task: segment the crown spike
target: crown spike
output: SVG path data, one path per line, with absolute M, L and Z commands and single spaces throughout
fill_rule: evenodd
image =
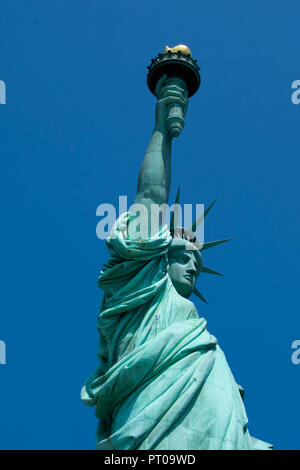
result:
M 195 234 L 196 233 L 197 229 L 203 221 L 210 210 L 213 206 L 215 204 L 216 200 L 214 200 L 209 206 L 196 220 L 192 225 L 189 230 L 193 233 Z
M 211 248 L 218 245 L 232 240 L 232 238 L 228 238 L 228 239 L 217 240 L 217 241 L 204 242 L 200 250 L 203 251 L 207 249 Z
M 208 304 L 208 302 L 206 300 L 199 291 L 196 287 L 194 287 L 193 292 L 193 293 L 205 303 Z
M 212 269 L 205 266 L 202 266 L 201 268 L 201 272 L 208 273 L 206 274 L 211 274 L 221 276 L 225 276 L 225 275 Z

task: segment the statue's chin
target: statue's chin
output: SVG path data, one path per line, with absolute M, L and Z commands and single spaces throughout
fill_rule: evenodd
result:
M 185 298 L 187 298 L 191 295 L 192 291 L 192 286 L 189 284 L 173 282 L 173 284 L 176 290 L 179 294 Z

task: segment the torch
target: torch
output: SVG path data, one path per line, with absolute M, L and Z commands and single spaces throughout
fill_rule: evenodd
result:
M 196 60 L 192 58 L 190 49 L 184 45 L 179 45 L 172 48 L 165 46 L 163 54 L 159 53 L 157 57 L 153 58 L 150 65 L 148 67 L 147 84 L 151 92 L 155 95 L 155 87 L 160 78 L 165 74 L 167 77 L 166 85 L 176 83 L 187 91 L 189 98 L 195 94 L 199 87 L 201 80 L 199 72 L 200 68 L 197 64 Z M 178 137 L 184 126 L 184 121 L 183 110 L 181 106 L 177 104 L 173 104 L 169 106 L 167 117 L 167 129 L 172 137 Z

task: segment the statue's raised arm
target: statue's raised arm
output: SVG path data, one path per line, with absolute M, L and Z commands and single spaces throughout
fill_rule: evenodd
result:
M 172 135 L 167 125 L 168 115 L 170 108 L 177 106 L 181 107 L 183 116 L 185 117 L 188 105 L 188 93 L 184 82 L 179 79 L 167 79 L 166 75 L 163 75 L 158 82 L 155 89 L 155 95 L 157 98 L 153 133 L 140 169 L 135 204 L 143 204 L 150 215 L 152 203 L 160 205 L 168 203 L 171 177 L 171 157 Z

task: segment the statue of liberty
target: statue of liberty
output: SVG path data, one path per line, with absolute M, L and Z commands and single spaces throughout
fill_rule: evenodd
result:
M 99 364 L 86 381 L 81 394 L 82 401 L 90 406 L 95 406 L 95 413 L 99 421 L 96 438 L 97 450 L 158 450 L 269 449 L 271 445 L 249 436 L 243 399 L 243 390 L 236 383 L 216 338 L 207 331 L 205 318 L 200 318 L 194 303 L 188 299 L 193 292 L 206 301 L 194 285 L 200 272 L 217 273 L 203 265 L 202 252 L 226 240 L 199 244 L 195 237 L 195 225 L 189 230 L 178 230 L 173 220 L 169 227 L 161 223 L 154 228 L 150 215 L 152 205 L 168 205 L 171 176 L 171 151 L 172 139 L 180 134 L 188 106 L 189 90 L 182 78 L 161 74 L 153 89 L 157 99 L 154 128 L 139 174 L 135 203 L 146 208 L 148 237 L 134 236 L 134 219 L 130 211 L 120 216 L 106 241 L 110 257 L 104 265 L 97 283 L 104 292 L 97 325 L 100 336 L 98 352 Z M 191 54 L 187 46 L 179 46 L 159 55 L 159 60 L 170 59 L 191 60 Z

